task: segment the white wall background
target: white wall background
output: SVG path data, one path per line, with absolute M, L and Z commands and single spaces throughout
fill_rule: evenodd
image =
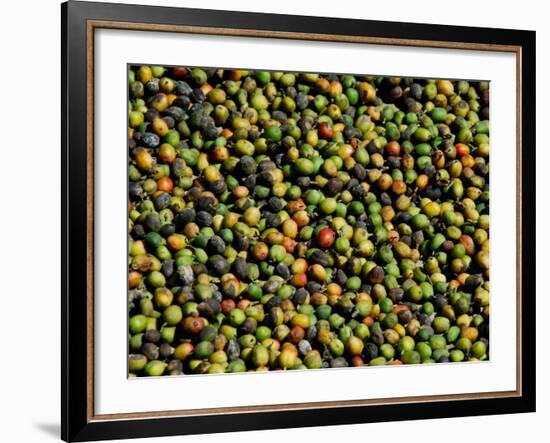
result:
M 59 0 L 25 0 L 3 4 L 0 22 L 0 164 L 0 313 L 2 328 L 0 364 L 0 440 L 12 443 L 57 441 L 59 437 L 60 307 L 60 10 Z M 183 441 L 188 443 L 211 442 L 246 442 L 314 441 L 319 443 L 360 439 L 374 441 L 401 439 L 414 443 L 434 438 L 447 443 L 470 441 L 520 441 L 531 435 L 546 434 L 546 422 L 550 417 L 550 358 L 546 343 L 550 303 L 544 276 L 550 261 L 544 250 L 550 248 L 545 221 L 549 215 L 546 176 L 550 158 L 544 131 L 550 113 L 546 107 L 550 102 L 550 34 L 544 2 L 529 0 L 519 2 L 481 2 L 477 0 L 463 0 L 448 7 L 439 0 L 412 3 L 407 0 L 394 0 L 390 2 L 346 2 L 311 0 L 279 0 L 272 2 L 245 0 L 229 2 L 221 0 L 156 1 L 147 2 L 162 5 L 402 21 L 527 29 L 537 31 L 537 173 L 538 231 L 537 256 L 538 390 L 537 413 L 531 414 L 328 427 L 137 440 L 150 443 Z M 138 0 L 130 1 L 118 0 L 125 3 L 142 3 Z

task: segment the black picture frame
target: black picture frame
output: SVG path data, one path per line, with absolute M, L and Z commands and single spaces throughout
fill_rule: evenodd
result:
M 64 441 L 81 441 L 299 427 L 497 414 L 535 412 L 535 159 L 535 31 L 528 31 L 343 19 L 146 6 L 70 1 L 61 5 L 62 27 L 62 98 L 62 246 L 62 397 L 61 434 Z M 523 115 L 519 121 L 521 132 L 520 146 L 521 206 L 520 255 L 521 313 L 520 323 L 521 375 L 521 394 L 508 397 L 359 406 L 318 408 L 209 415 L 179 416 L 109 420 L 96 419 L 90 413 L 89 385 L 90 373 L 90 355 L 89 338 L 94 326 L 83 320 L 89 318 L 90 260 L 91 238 L 86 221 L 90 219 L 87 197 L 91 186 L 87 156 L 89 113 L 87 89 L 87 54 L 88 24 L 90 20 L 103 21 L 234 29 L 274 32 L 325 34 L 386 39 L 403 39 L 421 42 L 439 42 L 514 46 L 520 55 L 521 101 L 517 106 L 529 111 L 529 117 Z

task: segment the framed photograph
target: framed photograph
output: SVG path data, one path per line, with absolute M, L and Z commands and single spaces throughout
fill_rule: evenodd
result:
M 69 1 L 62 5 L 62 350 L 62 439 L 80 441 L 527 412 L 535 411 L 535 32 L 525 31 Z

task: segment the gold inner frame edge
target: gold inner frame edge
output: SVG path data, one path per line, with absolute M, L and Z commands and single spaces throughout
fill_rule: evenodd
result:
M 87 25 L 86 57 L 87 61 L 87 140 L 86 144 L 87 166 L 87 262 L 87 373 L 86 377 L 87 389 L 87 421 L 91 422 L 133 419 L 150 419 L 164 417 L 183 417 L 228 414 L 269 412 L 366 406 L 447 401 L 517 397 L 522 396 L 522 387 L 521 304 L 522 295 L 521 284 L 522 269 L 521 265 L 522 247 L 521 234 L 522 228 L 521 152 L 522 136 L 521 132 L 522 110 L 521 102 L 522 80 L 522 46 L 463 42 L 456 42 L 331 34 L 316 34 L 293 32 L 177 25 L 137 23 L 120 21 L 88 20 Z M 356 400 L 345 400 L 265 405 L 188 409 L 164 411 L 134 412 L 96 415 L 94 411 L 94 234 L 94 50 L 94 29 L 109 29 L 196 34 L 301 40 L 431 48 L 471 50 L 514 53 L 516 57 L 516 265 L 518 278 L 516 280 L 516 355 L 516 391 L 483 392 L 463 394 L 417 396 Z

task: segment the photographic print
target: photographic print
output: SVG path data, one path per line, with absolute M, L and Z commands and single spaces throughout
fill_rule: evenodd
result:
M 341 368 L 368 366 L 480 362 L 489 360 L 490 302 L 489 259 L 490 81 L 415 78 L 337 73 L 281 72 L 213 67 L 128 65 L 128 373 L 130 377 Z

